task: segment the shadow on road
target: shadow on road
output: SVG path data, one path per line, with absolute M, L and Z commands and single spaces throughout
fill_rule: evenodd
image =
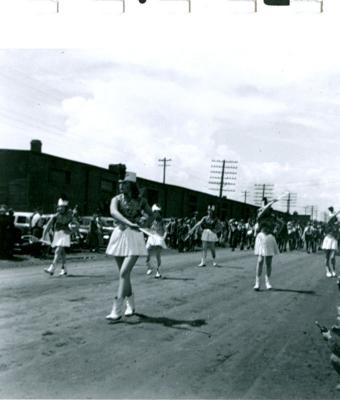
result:
M 105 275 L 98 275 L 90 274 L 92 275 L 79 274 L 73 275 L 75 274 L 67 274 L 67 278 L 103 278 L 107 276 Z
M 316 292 L 312 290 L 298 290 L 292 289 L 276 288 L 272 288 L 271 291 L 282 292 L 290 292 L 303 294 L 316 295 Z
M 154 317 L 143 314 L 135 313 L 133 317 L 138 317 L 138 321 L 132 317 L 129 318 L 129 320 L 125 319 L 110 323 L 111 324 L 116 324 L 117 322 L 124 323 L 128 325 L 138 325 L 144 323 L 148 323 L 159 324 L 173 329 L 189 331 L 200 333 L 206 335 L 210 338 L 212 335 L 208 332 L 190 328 L 195 328 L 200 327 L 206 324 L 206 320 L 202 319 L 190 320 L 180 320 L 164 317 Z
M 204 319 L 188 320 L 180 320 L 164 317 L 154 317 L 143 314 L 137 313 L 135 313 L 135 316 L 139 317 L 139 321 L 133 323 L 152 323 L 164 325 L 164 326 L 169 327 L 183 326 L 184 325 L 194 327 L 200 327 L 204 325 L 206 325 L 206 321 Z
M 166 277 L 162 277 L 162 280 L 173 280 L 188 281 L 193 281 L 196 279 L 192 278 L 182 278 L 172 277 L 168 277 L 164 276 Z

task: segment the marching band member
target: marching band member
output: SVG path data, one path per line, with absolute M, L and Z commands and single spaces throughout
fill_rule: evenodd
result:
M 57 213 L 51 218 L 47 224 L 44 229 L 42 238 L 44 241 L 48 241 L 48 234 L 50 230 L 53 230 L 53 239 L 51 245 L 52 248 L 55 248 L 55 252 L 53 261 L 50 267 L 44 269 L 45 272 L 53 276 L 59 259 L 61 260 L 61 270 L 59 274 L 61 276 L 67 275 L 66 262 L 66 248 L 70 247 L 71 241 L 70 237 L 72 228 L 71 227 L 71 223 L 77 223 L 74 219 L 72 211 L 69 207 L 69 203 L 67 200 L 60 198 L 57 204 Z
M 326 275 L 328 277 L 336 277 L 336 273 L 335 268 L 336 260 L 335 258 L 338 247 L 338 239 L 337 241 L 338 233 L 338 220 L 337 216 L 340 212 L 335 213 L 332 206 L 328 208 L 329 212 L 329 219 L 325 229 L 326 236 L 325 236 L 322 244 L 322 248 L 325 252 L 326 262 L 325 261 Z
M 195 230 L 200 226 L 203 230 L 201 239 L 202 241 L 202 256 L 201 263 L 197 266 L 201 267 L 205 267 L 206 265 L 207 252 L 209 248 L 212 254 L 213 262 L 213 266 L 217 266 L 216 259 L 215 243 L 218 241 L 217 232 L 219 228 L 219 222 L 215 214 L 215 206 L 209 206 L 207 211 L 207 215 L 202 218 L 189 232 L 188 236 L 195 232 Z
M 120 183 L 121 193 L 113 198 L 111 202 L 110 209 L 112 217 L 118 222 L 117 227 L 113 230 L 106 252 L 107 255 L 114 256 L 119 272 L 119 278 L 118 289 L 111 312 L 106 318 L 111 321 L 117 321 L 121 319 L 123 314 L 126 305 L 125 316 L 130 316 L 134 314 L 135 310 L 134 296 L 131 283 L 131 272 L 139 256 L 147 256 L 147 252 L 145 246 L 144 236 L 140 229 L 138 223 L 143 211 L 152 219 L 152 211 L 144 198 L 140 197 L 140 193 L 136 181 L 136 175 L 128 171 L 124 179 Z
M 162 250 L 167 248 L 165 241 L 167 234 L 164 224 L 162 220 L 161 212 L 161 208 L 156 204 L 152 205 L 152 210 L 154 217 L 153 222 L 151 226 L 151 230 L 154 234 L 148 236 L 146 246 L 148 254 L 147 256 L 146 263 L 148 268 L 147 271 L 147 275 L 151 275 L 153 271 L 151 263 L 151 258 L 152 254 L 155 254 L 157 263 L 157 267 L 156 271 L 155 278 L 161 278 L 161 275 L 159 271 L 161 264 L 161 254 Z
M 271 233 L 270 226 L 268 222 L 262 222 L 261 225 L 261 230 L 256 237 L 255 244 L 255 249 L 254 253 L 258 256 L 256 270 L 256 274 L 255 281 L 254 290 L 259 291 L 260 287 L 260 280 L 262 273 L 263 267 L 264 263 L 266 267 L 265 281 L 266 289 L 269 290 L 272 288 L 269 279 L 271 277 L 272 267 L 272 262 L 273 256 L 279 253 L 279 251 L 275 237 Z

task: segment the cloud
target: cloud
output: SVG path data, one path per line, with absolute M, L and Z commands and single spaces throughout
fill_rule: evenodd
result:
M 167 171 L 168 182 L 206 191 L 210 174 L 211 160 L 215 158 L 239 160 L 237 193 L 255 183 L 275 183 L 279 191 L 287 190 L 299 192 L 300 205 L 317 202 L 322 208 L 337 197 L 332 192 L 337 184 L 336 168 L 339 151 L 336 134 L 339 129 L 340 58 L 327 38 L 333 34 L 330 26 L 307 17 L 303 30 L 300 21 L 293 19 L 289 28 L 282 22 L 268 23 L 259 14 L 258 18 L 247 18 L 205 25 L 203 30 L 199 20 L 192 19 L 174 27 L 165 34 L 160 26 L 146 25 L 140 39 L 129 33 L 130 19 L 114 39 L 114 46 L 97 50 L 34 50 L 0 51 L 3 67 L 0 77 L 0 85 L 7 97 L 0 96 L 0 126 L 13 137 L 1 138 L 1 145 L 27 149 L 29 138 L 42 138 L 46 152 L 104 167 L 111 163 L 125 162 L 130 169 L 147 178 L 161 180 L 163 175 L 157 159 L 164 157 L 173 159 Z M 275 41 L 268 37 L 274 33 Z

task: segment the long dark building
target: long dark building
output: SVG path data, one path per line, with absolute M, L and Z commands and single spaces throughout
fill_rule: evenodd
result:
M 121 164 L 111 164 L 107 169 L 42 153 L 42 143 L 38 140 L 32 140 L 30 150 L 16 150 L 0 149 L 0 203 L 5 203 L 15 210 L 20 211 L 31 211 L 37 207 L 41 207 L 45 213 L 54 212 L 57 200 L 62 194 L 66 194 L 72 206 L 78 205 L 81 215 L 89 215 L 98 210 L 103 214 L 108 214 L 110 201 L 117 192 Z M 167 216 L 181 217 L 190 216 L 197 210 L 201 216 L 205 213 L 208 205 L 214 204 L 220 210 L 221 218 L 246 218 L 255 215 L 257 207 L 252 205 L 224 198 L 221 200 L 216 196 L 178 186 L 161 183 L 137 177 L 138 182 L 150 204 L 159 203 Z

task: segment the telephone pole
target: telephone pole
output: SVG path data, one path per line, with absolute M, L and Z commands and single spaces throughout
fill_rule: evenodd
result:
M 166 184 L 166 168 L 170 166 L 170 164 L 169 164 L 172 160 L 165 157 L 161 159 L 159 159 L 157 160 L 163 164 L 158 165 L 163 168 L 163 193 L 164 197 L 163 206 L 163 214 L 165 218 L 167 215 L 167 198 L 168 192 Z
M 273 195 L 274 185 L 272 184 L 255 184 L 254 187 L 254 201 L 256 205 L 261 205 L 261 201 L 265 196 L 269 202 L 272 199 Z
M 173 160 L 169 159 L 168 159 L 165 157 L 162 159 L 158 159 L 159 162 L 162 162 L 161 166 L 160 164 L 159 166 L 163 168 L 163 184 L 165 184 L 166 176 L 166 168 L 170 166 L 168 163 Z
M 315 215 L 315 219 L 317 219 L 318 213 L 318 211 L 317 206 L 313 205 L 309 205 L 309 206 L 304 207 L 305 211 L 306 216 L 307 215 L 309 214 L 312 221 L 314 219 L 314 215 Z
M 291 207 L 296 205 L 297 197 L 297 195 L 298 194 L 289 192 L 286 199 L 282 199 L 282 201 L 286 203 L 286 210 L 287 214 L 289 214 L 291 209 Z
M 219 191 L 219 212 L 221 217 L 222 203 L 222 199 L 224 192 L 235 192 L 235 189 L 227 188 L 225 187 L 235 186 L 238 166 L 238 161 L 232 160 L 212 160 L 211 170 L 211 174 L 209 184 L 218 186 L 209 188 L 214 191 Z
M 224 186 L 235 186 L 238 166 L 238 161 L 226 160 L 212 160 L 211 170 L 211 174 L 209 184 L 218 185 L 218 187 L 213 187 L 209 189 L 219 191 L 219 197 L 222 198 L 224 192 L 235 192 L 235 189 L 228 189 Z
M 242 193 L 244 196 L 244 203 L 247 203 L 247 197 L 250 192 L 246 190 L 245 189 Z

